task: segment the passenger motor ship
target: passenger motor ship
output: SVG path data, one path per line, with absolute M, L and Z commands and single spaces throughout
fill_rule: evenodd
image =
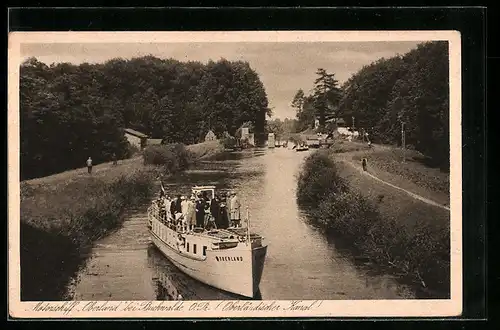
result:
M 230 227 L 226 229 L 215 229 L 195 228 L 191 231 L 180 228 L 175 223 L 174 219 L 168 218 L 164 212 L 160 212 L 160 206 L 157 202 L 153 202 L 148 211 L 149 228 L 152 242 L 176 267 L 186 274 L 204 283 L 222 290 L 248 297 L 254 297 L 258 292 L 268 245 L 263 243 L 263 236 L 250 232 L 249 221 L 249 215 L 247 210 L 247 228 L 235 227 Z M 191 191 L 196 195 L 200 193 L 210 193 L 212 200 L 215 196 L 215 186 L 194 186 Z

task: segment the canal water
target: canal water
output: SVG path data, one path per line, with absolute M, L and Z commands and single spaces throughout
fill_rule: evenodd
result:
M 370 265 L 355 264 L 347 252 L 341 251 L 320 232 L 309 224 L 306 216 L 296 204 L 296 177 L 303 161 L 309 152 L 298 152 L 285 148 L 258 149 L 222 155 L 172 179 L 165 186 L 171 194 L 189 194 L 192 185 L 215 185 L 220 189 L 233 189 L 238 192 L 244 211 L 248 206 L 252 230 L 264 236 L 269 245 L 260 287 L 260 294 L 253 299 L 276 300 L 309 299 L 331 300 L 340 299 L 401 299 L 414 298 L 413 290 L 397 282 L 395 278 L 375 272 Z M 130 210 L 122 227 L 96 243 L 87 259 L 86 264 L 69 287 L 70 295 L 75 300 L 217 300 L 242 298 L 205 285 L 181 273 L 150 243 L 147 227 L 146 206 L 141 209 Z

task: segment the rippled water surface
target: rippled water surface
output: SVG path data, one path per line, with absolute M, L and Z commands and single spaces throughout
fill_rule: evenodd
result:
M 373 273 L 368 266 L 355 266 L 347 254 L 340 251 L 321 233 L 309 225 L 305 215 L 296 204 L 296 176 L 304 159 L 309 152 L 298 152 L 283 148 L 270 149 L 260 149 L 222 155 L 213 161 L 205 162 L 193 169 L 169 181 L 166 188 L 173 193 L 189 193 L 192 185 L 214 184 L 219 188 L 237 190 L 244 209 L 249 208 L 252 230 L 264 236 L 269 246 L 260 287 L 260 295 L 255 299 L 390 299 L 413 298 L 411 289 L 397 283 L 393 277 Z M 221 300 L 242 298 L 205 285 L 179 272 L 150 242 L 146 224 L 146 207 L 130 211 L 123 227 L 96 243 L 88 259 L 86 267 L 81 270 L 70 289 L 75 300 L 167 300 L 176 299 L 181 295 L 183 299 Z

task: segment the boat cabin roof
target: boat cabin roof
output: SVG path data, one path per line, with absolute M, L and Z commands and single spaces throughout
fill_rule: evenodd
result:
M 192 188 L 192 192 L 196 194 L 202 192 L 210 192 L 211 195 L 210 198 L 214 198 L 215 196 L 215 186 L 195 186 L 193 187 Z
M 214 189 L 217 187 L 213 185 L 208 185 L 206 186 L 193 186 L 192 189 L 195 190 L 209 190 Z

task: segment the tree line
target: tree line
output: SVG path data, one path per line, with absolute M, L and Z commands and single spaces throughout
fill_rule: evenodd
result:
M 303 130 L 312 126 L 316 118 L 320 120 L 320 129 L 325 130 L 326 122 L 325 117 L 344 117 L 349 126 L 353 125 L 351 117 L 355 118 L 354 128 L 361 128 L 370 134 L 372 142 L 401 145 L 402 127 L 405 132 L 406 147 L 414 148 L 431 159 L 434 164 L 447 169 L 449 165 L 449 80 L 448 43 L 444 41 L 423 42 L 414 49 L 403 55 L 380 59 L 364 67 L 352 76 L 341 86 L 333 79 L 324 79 L 329 75 L 323 69 L 319 69 L 314 91 L 311 95 L 306 95 L 302 90 L 298 90 L 290 106 L 296 109 L 297 129 Z
M 87 157 L 91 156 L 95 163 L 111 160 L 113 154 L 120 158 L 129 156 L 129 146 L 124 136 L 123 128 L 131 128 L 142 132 L 153 138 L 160 138 L 167 143 L 196 143 L 202 141 L 208 130 L 212 130 L 220 137 L 223 133 L 234 135 L 243 123 L 251 122 L 256 136 L 264 135 L 266 116 L 271 114 L 265 89 L 258 75 L 247 62 L 226 60 L 210 61 L 205 64 L 198 62 L 182 62 L 172 59 L 162 59 L 151 56 L 145 56 L 128 60 L 117 58 L 98 64 L 78 64 L 62 63 L 47 65 L 34 58 L 27 59 L 21 66 L 20 73 L 21 180 L 28 179 L 83 166 Z

